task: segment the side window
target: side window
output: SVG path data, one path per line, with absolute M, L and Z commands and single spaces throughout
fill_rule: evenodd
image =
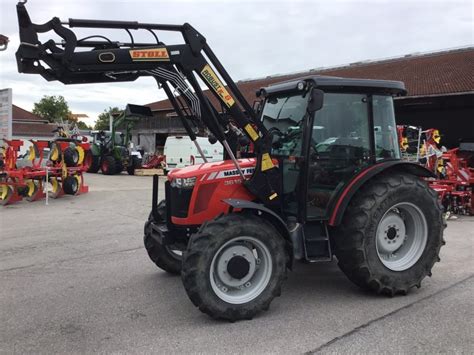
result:
M 368 165 L 370 154 L 370 135 L 367 96 L 361 94 L 325 93 L 323 109 L 316 112 L 312 131 L 312 140 L 308 170 L 307 217 L 311 219 L 327 216 L 329 203 L 342 186 L 358 171 Z
M 320 159 L 348 159 L 354 161 L 363 160 L 370 155 L 370 141 L 369 137 L 367 95 L 357 94 L 335 94 L 327 93 L 325 97 L 324 105 L 322 109 L 316 113 L 312 134 L 313 148 Z
M 398 144 L 393 102 L 393 98 L 390 96 L 374 95 L 373 98 L 374 133 L 375 141 L 375 151 L 377 160 L 395 158 L 400 158 L 400 152 Z

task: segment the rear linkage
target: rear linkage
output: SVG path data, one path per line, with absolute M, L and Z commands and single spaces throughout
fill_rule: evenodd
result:
M 189 24 L 177 25 L 132 22 L 74 19 L 63 22 L 57 17 L 42 25 L 32 23 L 23 1 L 17 4 L 20 33 L 20 45 L 16 55 L 19 73 L 39 74 L 49 81 L 57 80 L 65 84 L 98 83 L 133 81 L 142 76 L 152 76 L 165 92 L 188 134 L 206 161 L 196 140 L 196 136 L 188 121 L 205 126 L 222 144 L 235 165 L 247 188 L 263 203 L 268 207 L 278 206 L 279 173 L 270 156 L 271 138 L 267 131 L 228 73 L 208 45 L 205 38 Z M 257 158 L 257 168 L 250 179 L 246 179 L 227 140 L 226 131 L 227 122 L 219 117 L 218 111 L 204 94 L 199 84 L 198 78 L 207 86 L 223 108 L 254 145 Z M 71 28 L 124 29 L 130 37 L 130 43 L 113 41 L 102 35 L 90 36 L 78 40 Z M 154 31 L 181 32 L 185 44 L 167 45 L 160 41 Z M 130 30 L 147 29 L 153 36 L 155 42 L 145 43 L 136 43 Z M 51 39 L 41 44 L 37 34 L 53 31 L 63 40 L 59 43 Z M 89 51 L 77 51 L 78 48 L 89 48 Z

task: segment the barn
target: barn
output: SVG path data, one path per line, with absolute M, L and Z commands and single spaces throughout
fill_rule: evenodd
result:
M 395 104 L 397 123 L 421 126 L 426 129 L 431 128 L 438 128 L 442 135 L 442 144 L 449 148 L 457 146 L 460 139 L 474 139 L 474 46 L 456 49 L 419 54 L 409 54 L 404 56 L 375 61 L 364 61 L 331 68 L 319 68 L 297 73 L 270 76 L 263 78 L 236 82 L 240 89 L 251 104 L 256 100 L 255 93 L 259 88 L 278 82 L 311 75 L 325 75 L 352 78 L 361 78 L 403 81 L 408 91 L 407 96 L 395 99 Z M 183 134 L 184 130 L 174 113 L 169 100 L 163 100 L 146 105 L 152 109 L 155 117 L 141 121 L 137 124 L 133 133 L 137 143 L 143 145 L 149 150 L 164 145 L 167 135 Z M 215 98 L 207 91 L 206 95 L 214 102 Z

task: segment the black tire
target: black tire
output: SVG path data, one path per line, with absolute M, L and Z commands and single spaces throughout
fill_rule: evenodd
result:
M 181 272 L 182 257 L 174 252 L 168 247 L 164 246 L 152 237 L 150 224 L 153 220 L 152 214 L 150 213 L 148 220 L 145 224 L 144 231 L 144 245 L 151 260 L 161 269 L 171 274 L 176 275 L 180 274 Z M 158 213 L 161 219 L 158 223 L 165 223 L 166 219 L 166 209 L 165 200 L 162 200 L 158 205 Z
M 103 156 L 101 162 L 101 170 L 104 175 L 112 175 L 116 173 L 116 160 L 113 156 L 109 155 L 105 156 Z
M 92 151 L 90 149 L 87 153 L 86 159 L 85 160 L 88 165 L 88 167 L 87 172 L 92 173 L 96 173 L 99 171 L 100 167 L 100 156 L 96 155 L 93 155 Z
M 121 174 L 124 168 L 123 164 L 121 163 L 123 162 L 117 161 L 116 163 L 115 174 Z
M 182 280 L 187 293 L 193 304 L 203 312 L 214 318 L 223 319 L 233 321 L 244 319 L 251 319 L 260 312 L 268 309 L 273 299 L 281 294 L 281 287 L 286 275 L 287 254 L 284 240 L 275 227 L 266 221 L 254 215 L 232 213 L 234 214 L 223 215 L 202 225 L 198 232 L 191 236 L 186 252 L 183 257 L 182 272 Z M 267 283 L 245 303 L 226 302 L 215 290 L 216 281 L 210 279 L 215 278 L 216 272 L 211 276 L 211 266 L 216 257 L 216 265 L 225 252 L 226 245 L 233 246 L 232 241 L 237 240 L 243 236 L 252 238 L 263 244 L 268 250 L 271 257 L 268 261 L 268 265 L 272 265 Z M 221 290 L 225 292 L 239 292 L 238 288 L 244 289 L 241 285 L 233 290 Z M 234 256 L 232 256 L 227 264 L 229 273 L 231 273 L 229 266 Z M 237 277 L 232 280 L 243 280 Z
M 442 214 L 442 208 L 438 200 L 436 192 L 429 188 L 426 182 L 413 175 L 399 173 L 384 174 L 376 178 L 358 191 L 348 206 L 341 225 L 335 233 L 335 252 L 340 268 L 352 282 L 364 289 L 391 296 L 398 294 L 405 294 L 414 286 L 420 287 L 423 279 L 427 276 L 431 276 L 431 270 L 435 262 L 439 261 L 439 250 L 444 245 L 443 232 L 445 225 Z M 419 213 L 424 215 L 426 223 L 421 224 L 427 233 L 425 244 L 419 247 L 419 256 L 411 261 L 412 265 L 407 264 L 405 269 L 396 270 L 388 267 L 381 259 L 377 246 L 377 228 L 381 220 L 389 213 L 400 212 L 400 217 L 407 223 L 407 216 L 392 207 L 403 204 L 415 206 Z M 386 230 L 379 234 L 387 233 L 388 238 L 393 239 Z
M 69 147 L 64 150 L 64 161 L 68 167 L 74 167 L 78 165 L 79 161 L 79 154 L 78 150 L 74 147 Z
M 74 195 L 78 192 L 79 188 L 79 183 L 76 177 L 74 176 L 67 176 L 63 181 L 63 185 L 62 183 L 64 193 L 70 195 Z
M 127 167 L 127 173 L 130 175 L 134 175 L 135 171 L 135 169 L 139 169 L 141 166 L 141 159 L 135 156 L 131 156 L 129 161 L 129 165 Z

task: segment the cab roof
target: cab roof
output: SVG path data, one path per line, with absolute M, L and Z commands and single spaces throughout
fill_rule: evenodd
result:
M 399 81 L 365 79 L 347 78 L 328 76 L 308 76 L 294 80 L 277 83 L 261 89 L 257 92 L 257 96 L 267 96 L 273 94 L 294 91 L 298 90 L 297 85 L 302 81 L 311 83 L 314 86 L 324 91 L 333 92 L 354 92 L 377 93 L 383 93 L 398 96 L 404 96 L 407 92 L 404 83 Z

